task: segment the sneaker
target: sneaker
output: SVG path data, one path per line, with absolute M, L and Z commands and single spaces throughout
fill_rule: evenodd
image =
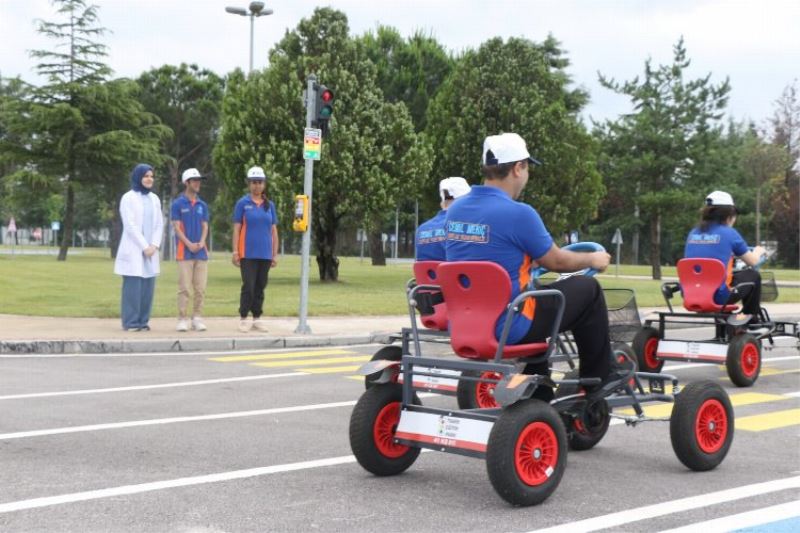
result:
M 197 331 L 206 331 L 207 329 L 206 325 L 204 323 L 200 317 L 194 317 L 192 320 L 192 329 L 193 329 Z
M 257 330 L 261 332 L 266 332 L 268 331 L 267 326 L 267 322 L 264 320 L 260 319 L 256 319 L 253 324 L 253 327 Z
M 188 331 L 189 327 L 188 321 L 184 319 L 180 319 L 182 320 L 179 320 L 176 327 L 176 331 L 180 332 L 184 332 Z
M 238 327 L 239 331 L 245 333 L 245 332 L 249 332 L 252 328 L 253 324 L 252 320 L 248 318 L 243 318 L 245 319 L 241 319 Z

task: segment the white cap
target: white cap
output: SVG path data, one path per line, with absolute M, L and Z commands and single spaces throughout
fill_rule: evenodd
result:
M 442 179 L 439 184 L 439 188 L 440 196 L 442 201 L 446 201 L 446 194 L 453 199 L 459 198 L 467 194 L 471 191 L 471 187 L 463 177 L 447 177 L 449 178 Z
M 182 183 L 186 183 L 189 179 L 206 179 L 199 172 L 196 168 L 189 168 L 183 172 L 182 177 Z
M 262 167 L 254 166 L 247 170 L 247 180 L 260 181 L 266 180 L 266 175 Z
M 526 160 L 535 165 L 541 165 L 541 162 L 531 157 L 527 149 L 525 141 L 516 133 L 501 133 L 503 134 L 489 136 L 484 140 L 482 160 L 482 164 L 490 166 L 519 161 Z
M 714 191 L 708 195 L 705 200 L 707 206 L 733 206 L 735 205 L 732 197 L 729 193 L 722 191 Z

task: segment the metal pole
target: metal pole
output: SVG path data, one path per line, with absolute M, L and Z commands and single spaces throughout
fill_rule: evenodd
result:
M 615 277 L 619 277 L 619 274 L 620 254 L 621 244 L 620 242 L 617 243 L 616 256 L 616 264 Z
M 313 159 L 305 159 L 304 193 L 308 198 L 309 205 L 308 214 L 308 229 L 302 234 L 301 274 L 299 323 L 294 333 L 311 334 L 311 330 L 307 323 L 308 301 L 308 285 L 310 254 L 313 202 Z M 316 82 L 315 74 L 310 74 L 307 81 L 306 100 L 306 127 L 310 129 L 313 118 L 313 109 L 312 98 L 314 98 L 314 86 Z
M 398 254 L 399 232 L 399 208 L 396 208 L 395 227 L 395 236 L 394 247 L 393 251 L 394 259 L 398 259 Z
M 250 17 L 250 45 L 249 68 L 249 73 L 251 73 L 253 69 L 253 60 L 254 38 L 254 22 L 255 14 L 251 12 Z

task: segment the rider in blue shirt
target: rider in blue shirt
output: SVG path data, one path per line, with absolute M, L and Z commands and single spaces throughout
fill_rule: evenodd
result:
M 765 252 L 764 247 L 756 246 L 750 252 L 747 244 L 738 231 L 733 228 L 737 214 L 732 195 L 723 191 L 714 191 L 706 197 L 705 204 L 701 211 L 701 221 L 687 236 L 684 254 L 685 258 L 711 258 L 719 260 L 726 267 L 727 275 L 725 280 L 714 295 L 714 302 L 720 305 L 742 301 L 742 312 L 753 316 L 752 321 L 757 321 L 760 309 L 761 277 L 757 270 L 748 269 L 733 272 L 734 257 L 740 257 L 747 265 L 756 266 Z M 729 288 L 745 281 L 754 284 L 741 287 L 737 294 L 732 294 Z
M 524 139 L 513 133 L 488 136 L 484 141 L 482 169 L 485 178 L 484 186 L 474 186 L 470 194 L 454 203 L 447 211 L 447 227 L 446 256 L 448 261 L 492 261 L 499 264 L 508 272 L 512 285 L 512 299 L 524 289 L 530 280 L 530 269 L 534 261 L 554 272 L 571 272 L 589 268 L 605 271 L 611 258 L 606 252 L 576 253 L 561 249 L 555 245 L 540 216 L 534 208 L 517 200 L 528 181 L 531 166 L 541 164 L 529 155 Z M 580 377 L 600 377 L 603 383 L 595 389 L 610 390 L 623 383 L 621 370 L 611 368 L 612 358 L 608 328 L 608 314 L 602 290 L 594 277 L 575 276 L 554 283 L 549 287 L 562 291 L 566 304 L 560 331 L 572 330 L 577 345 L 580 361 Z M 521 312 L 515 316 L 509 336 L 510 344 L 542 342 L 551 334 L 551 326 L 556 317 L 557 304 L 552 297 L 538 300 L 528 299 Z M 549 374 L 546 362 L 542 365 L 528 365 L 527 373 Z M 499 339 L 505 319 L 504 312 L 496 322 L 496 334 Z
M 463 177 L 449 177 L 440 181 L 439 188 L 441 200 L 441 210 L 433 217 L 419 226 L 416 235 L 416 261 L 445 261 L 445 243 L 446 237 L 445 224 L 446 212 L 453 201 L 469 193 L 471 188 Z

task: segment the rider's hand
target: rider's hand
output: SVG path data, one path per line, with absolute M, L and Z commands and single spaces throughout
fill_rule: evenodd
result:
M 611 256 L 607 252 L 603 251 L 594 252 L 589 254 L 590 258 L 590 264 L 591 268 L 595 269 L 599 272 L 604 272 L 610 264 Z
M 759 259 L 764 255 L 766 255 L 766 250 L 764 247 L 760 246 L 755 246 L 752 251 Z

